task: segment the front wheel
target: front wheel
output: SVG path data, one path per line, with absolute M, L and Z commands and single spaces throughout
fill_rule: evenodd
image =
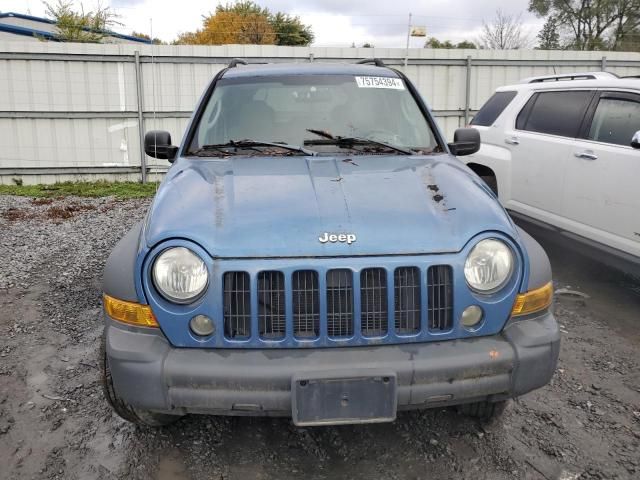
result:
M 100 352 L 102 380 L 104 394 L 106 399 L 116 414 L 125 420 L 138 425 L 153 427 L 162 427 L 174 423 L 182 417 L 176 415 L 164 414 L 136 408 L 125 402 L 122 398 L 118 396 L 114 388 L 108 360 L 106 353 L 106 336 L 103 335 Z
M 492 402 L 484 401 L 482 402 L 478 402 L 460 405 L 457 409 L 464 415 L 484 421 L 490 421 L 501 417 L 507 405 L 507 401 Z

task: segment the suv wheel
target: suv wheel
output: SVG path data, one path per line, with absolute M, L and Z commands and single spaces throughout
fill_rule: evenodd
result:
M 100 353 L 102 380 L 104 395 L 110 405 L 117 415 L 125 420 L 138 425 L 153 427 L 159 427 L 171 424 L 179 420 L 181 416 L 153 412 L 136 408 L 130 405 L 117 395 L 114 388 L 106 351 L 106 334 L 102 337 Z
M 507 401 L 492 402 L 484 401 L 482 402 L 478 402 L 460 405 L 458 408 L 461 413 L 470 417 L 479 419 L 483 421 L 488 421 L 499 418 L 503 413 L 507 404 Z

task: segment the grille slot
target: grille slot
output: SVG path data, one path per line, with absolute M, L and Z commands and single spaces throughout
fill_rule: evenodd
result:
M 268 339 L 279 339 L 284 338 L 286 331 L 285 290 L 284 273 L 277 271 L 263 271 L 258 274 L 258 322 L 260 337 Z
M 251 318 L 250 295 L 250 278 L 248 272 L 226 272 L 223 277 L 223 298 L 224 324 L 225 336 L 232 339 L 245 338 L 251 336 Z
M 295 336 L 301 338 L 317 338 L 320 333 L 320 325 L 319 285 L 317 272 L 310 270 L 294 271 L 292 278 L 293 310 L 293 331 Z
M 394 272 L 394 293 L 395 305 L 394 312 L 396 333 L 403 334 L 413 334 L 419 332 L 421 328 L 421 302 L 420 273 L 418 268 L 414 267 L 399 267 Z
M 379 336 L 387 333 L 388 325 L 388 316 L 387 285 L 386 270 L 379 268 L 370 268 L 361 271 L 360 280 L 361 310 L 361 330 L 363 335 L 368 336 Z
M 353 335 L 353 280 L 352 271 L 345 269 L 336 269 L 327 271 L 327 285 L 326 289 L 327 301 L 327 327 L 328 335 L 332 337 L 344 337 Z
M 446 265 L 430 266 L 427 272 L 428 304 L 428 314 L 429 330 L 446 331 L 452 329 L 453 319 L 453 297 L 452 268 Z

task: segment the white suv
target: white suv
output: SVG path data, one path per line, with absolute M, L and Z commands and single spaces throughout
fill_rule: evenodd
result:
M 640 79 L 618 77 L 610 73 L 596 72 L 529 78 L 519 84 L 498 88 L 470 123 L 481 132 L 482 146 L 477 154 L 465 157 L 466 162 L 498 195 L 504 206 L 517 217 L 552 227 L 582 243 L 614 255 L 614 265 L 635 273 L 640 272 L 640 131 Z

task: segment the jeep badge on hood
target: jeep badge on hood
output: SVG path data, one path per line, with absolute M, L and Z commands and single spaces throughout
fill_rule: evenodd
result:
M 345 242 L 350 245 L 356 241 L 356 235 L 348 233 L 334 234 L 329 233 L 325 231 L 318 239 L 322 244 L 329 242 L 334 243 L 338 242 L 345 243 Z

